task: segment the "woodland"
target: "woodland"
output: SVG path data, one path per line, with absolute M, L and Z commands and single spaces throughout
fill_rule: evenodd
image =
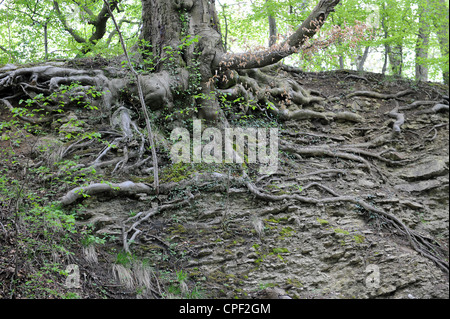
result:
M 449 49 L 449 3 L 445 0 L 112 0 L 0 0 L 0 299 L 248 298 L 309 299 L 361 298 L 448 299 Z M 259 169 L 264 163 L 249 161 L 250 151 L 233 143 L 234 163 L 174 163 L 170 150 L 180 138 L 170 133 L 179 128 L 195 131 L 194 120 L 201 120 L 203 133 L 212 128 L 222 131 L 232 127 L 278 129 L 278 170 L 264 175 Z M 204 151 L 215 136 L 204 136 L 199 149 Z

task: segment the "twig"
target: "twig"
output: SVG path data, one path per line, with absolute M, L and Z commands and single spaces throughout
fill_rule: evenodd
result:
M 145 102 L 141 82 L 141 78 L 132 65 L 131 61 L 129 56 L 119 27 L 112 12 L 108 2 L 105 0 L 103 0 L 108 11 L 111 17 L 117 31 L 125 56 L 127 59 L 129 68 L 135 76 L 138 88 L 139 98 L 141 104 L 145 119 L 148 133 L 148 137 L 150 144 L 152 154 L 154 169 L 154 187 L 158 195 L 159 192 L 159 174 L 157 157 L 153 134 L 150 122 L 150 118 L 148 112 Z

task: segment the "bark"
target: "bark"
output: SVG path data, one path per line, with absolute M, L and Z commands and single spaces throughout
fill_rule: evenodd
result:
M 390 52 L 390 47 L 386 42 L 384 45 L 385 49 L 384 56 L 384 63 L 382 69 L 382 74 L 385 75 L 387 68 L 389 52 Z M 384 34 L 384 36 L 385 42 L 388 38 L 388 31 L 386 23 L 387 17 L 384 13 L 381 20 L 381 23 Z M 385 4 L 383 1 L 383 13 L 386 9 Z
M 157 65 L 156 72 L 166 70 L 171 74 L 176 73 L 175 69 L 185 69 L 197 61 L 199 66 L 200 82 L 197 93 L 201 93 L 205 96 L 210 96 L 213 89 L 211 79 L 214 74 L 212 66 L 216 55 L 223 55 L 225 51 L 222 42 L 219 24 L 214 1 L 202 0 L 174 0 L 170 1 L 164 0 L 142 0 L 142 13 L 143 27 L 141 37 L 148 42 L 154 57 L 161 57 L 161 59 L 169 59 L 172 63 L 161 63 Z M 218 103 L 214 97 L 210 100 L 206 101 L 202 99 L 198 101 L 200 108 L 199 117 L 220 122 L 222 114 Z M 182 39 L 188 36 L 198 36 L 198 43 L 189 47 L 183 47 L 182 53 L 172 49 L 179 48 L 182 44 Z
M 419 2 L 419 27 L 415 50 L 416 54 L 415 67 L 415 77 L 416 81 L 428 81 L 428 68 L 426 64 L 426 60 L 428 57 L 428 47 L 430 35 L 430 30 L 428 20 L 427 12 L 427 8 L 429 4 L 427 0 L 426 6 L 423 2 Z
M 271 47 L 276 44 L 277 40 L 277 37 L 278 33 L 276 19 L 273 14 L 272 12 L 269 12 L 268 18 L 269 26 L 269 47 Z M 270 2 L 267 0 L 266 3 Z

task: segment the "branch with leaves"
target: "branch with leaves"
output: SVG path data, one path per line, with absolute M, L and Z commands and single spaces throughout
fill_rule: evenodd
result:
M 81 44 L 89 44 L 94 45 L 101 39 L 102 39 L 106 32 L 106 26 L 107 22 L 112 15 L 112 13 L 118 6 L 121 0 L 112 0 L 110 5 L 108 2 L 104 1 L 104 4 L 100 12 L 96 15 L 88 8 L 86 6 L 82 6 L 83 10 L 88 14 L 89 18 L 88 24 L 94 25 L 94 29 L 89 39 L 84 38 L 79 32 L 70 26 L 66 18 L 61 10 L 57 0 L 53 0 L 53 7 L 56 13 L 56 15 L 62 24 L 64 28 L 75 40 L 77 42 Z M 82 51 L 85 54 L 92 50 L 90 48 L 85 46 Z

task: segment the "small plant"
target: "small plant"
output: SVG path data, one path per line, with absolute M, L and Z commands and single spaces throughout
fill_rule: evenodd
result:
M 81 244 L 86 247 L 90 246 L 91 245 L 101 245 L 105 244 L 106 240 L 90 234 L 86 234 L 81 241 Z
M 124 251 L 121 251 L 117 254 L 115 263 L 119 265 L 125 266 L 125 267 L 130 265 L 131 263 L 135 258 L 132 254 Z

